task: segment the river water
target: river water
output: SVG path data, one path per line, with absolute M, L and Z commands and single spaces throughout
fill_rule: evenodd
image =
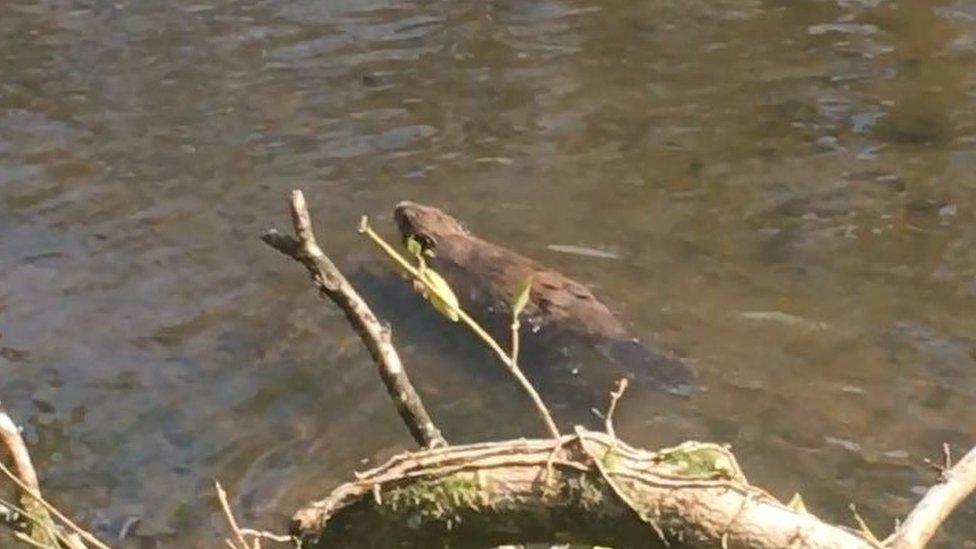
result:
M 936 478 L 921 460 L 938 457 L 944 441 L 961 453 L 976 441 L 976 3 L 966 0 L 669 0 L 644 2 L 305 0 L 210 2 L 142 0 L 4 0 L 0 13 L 0 397 L 25 430 L 49 497 L 105 538 L 136 547 L 216 547 L 221 528 L 211 481 L 221 479 L 244 523 L 281 530 L 293 510 L 378 460 L 412 446 L 358 341 L 334 307 L 317 299 L 303 270 L 256 239 L 267 226 L 287 227 L 286 198 L 291 188 L 305 189 L 324 246 L 350 273 L 390 269 L 354 228 L 363 212 L 392 237 L 392 205 L 407 198 L 445 207 L 479 233 L 560 269 L 591 286 L 641 338 L 654 338 L 692 363 L 705 390 L 686 400 L 637 391 L 622 400 L 616 430 L 635 445 L 655 447 L 693 438 L 732 443 L 749 478 L 785 500 L 800 491 L 812 512 L 851 526 L 850 502 L 881 537 Z M 529 406 L 486 354 L 379 276 L 364 279 L 393 327 L 413 379 L 450 441 L 464 442 L 542 434 Z M 954 514 L 937 542 L 946 547 L 976 547 L 976 503 Z

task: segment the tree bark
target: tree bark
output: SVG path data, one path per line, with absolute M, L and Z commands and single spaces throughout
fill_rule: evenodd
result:
M 336 489 L 330 496 L 299 511 L 293 518 L 292 533 L 308 547 L 370 546 L 462 547 L 534 542 L 581 543 L 604 546 L 633 547 L 870 548 L 873 544 L 856 532 L 824 523 L 812 515 L 793 510 L 744 480 L 730 452 L 716 445 L 691 443 L 658 452 L 639 451 L 605 434 L 580 430 L 558 440 L 520 440 L 449 447 L 400 455 Z
M 946 446 L 945 467 L 940 476 L 940 483 L 932 487 L 906 518 L 897 530 L 891 541 L 891 549 L 910 549 L 925 546 L 952 511 L 958 505 L 976 489 L 976 446 L 951 468 L 949 461 L 948 446 Z
M 305 198 L 301 190 L 294 190 L 291 196 L 290 207 L 295 237 L 283 235 L 272 229 L 262 235 L 262 240 L 280 252 L 304 264 L 321 295 L 332 300 L 344 313 L 348 321 L 359 335 L 378 367 L 381 378 L 402 419 L 416 441 L 423 447 L 433 447 L 445 445 L 446 441 L 432 420 L 408 377 L 392 341 L 391 330 L 380 322 L 367 304 L 334 264 L 317 244 Z

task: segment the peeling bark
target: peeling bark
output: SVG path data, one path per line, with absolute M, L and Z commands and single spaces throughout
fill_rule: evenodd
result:
M 626 547 L 726 547 L 869 548 L 873 544 L 853 531 L 823 523 L 814 516 L 793 510 L 744 480 L 730 452 L 716 445 L 691 443 L 658 452 L 639 451 L 605 434 L 579 430 L 577 435 L 555 440 L 522 440 L 451 447 L 404 454 L 336 489 L 330 496 L 303 509 L 294 515 L 292 531 L 308 547 L 375 546 L 489 546 L 509 543 L 550 542 Z
M 314 235 L 310 216 L 303 193 L 296 189 L 291 195 L 290 206 L 295 237 L 280 234 L 272 229 L 261 236 L 263 241 L 280 252 L 298 261 L 304 265 L 320 293 L 334 302 L 344 313 L 350 324 L 359 335 L 379 369 L 380 376 L 403 421 L 416 441 L 423 447 L 433 447 L 445 445 L 446 441 L 432 420 L 406 373 L 392 340 L 390 329 L 381 324 L 368 305 L 319 246 Z

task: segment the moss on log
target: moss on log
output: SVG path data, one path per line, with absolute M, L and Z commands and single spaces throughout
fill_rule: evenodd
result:
M 295 513 L 292 529 L 306 547 L 489 546 L 513 543 L 576 543 L 624 547 L 872 547 L 871 543 L 856 532 L 824 523 L 811 515 L 788 507 L 760 489 L 749 485 L 728 450 L 713 444 L 686 443 L 677 448 L 653 452 L 635 449 L 602 433 L 579 430 L 558 440 L 521 440 L 450 447 L 403 454 L 341 486 L 324 499 Z

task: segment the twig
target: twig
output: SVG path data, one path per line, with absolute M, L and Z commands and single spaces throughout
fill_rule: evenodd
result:
M 13 464 L 12 467 L 18 479 L 31 491 L 40 492 L 38 477 L 26 446 L 20 434 L 19 429 L 7 413 L 5 408 L 0 402 L 0 439 L 11 454 Z
M 228 538 L 224 539 L 225 544 L 232 549 L 260 549 L 261 545 L 260 540 L 265 539 L 281 543 L 288 543 L 297 546 L 295 538 L 270 532 L 248 528 L 241 528 L 238 524 L 227 499 L 227 494 L 220 483 L 215 480 L 214 484 L 225 520 L 233 535 L 233 539 Z M 253 543 L 249 545 L 247 541 L 248 537 L 252 538 Z
M 552 437 L 558 439 L 561 435 L 549 411 L 536 390 L 524 375 L 512 357 L 498 344 L 496 340 L 467 313 L 459 306 L 456 311 L 460 320 L 494 351 L 508 371 L 514 376 L 523 389 L 529 396 Z M 438 296 L 445 303 L 450 302 L 449 298 L 441 293 L 440 289 L 430 284 L 415 267 L 411 265 L 379 235 L 369 225 L 368 220 L 364 215 L 360 227 L 360 231 L 366 234 L 382 249 L 416 280 L 424 284 L 427 290 Z
M 296 238 L 279 234 L 274 229 L 262 235 L 262 240 L 282 253 L 299 261 L 305 266 L 321 294 L 331 299 L 343 312 L 366 346 L 379 369 L 380 375 L 400 415 L 413 437 L 421 446 L 429 448 L 448 444 L 434 424 L 406 373 L 399 356 L 392 344 L 390 330 L 382 325 L 365 302 L 318 245 L 315 239 L 305 198 L 300 190 L 294 190 L 290 202 L 292 219 Z
M 517 364 L 520 348 L 520 339 L 519 335 L 520 327 L 520 323 L 517 317 L 515 317 L 511 325 L 511 350 L 510 359 L 513 364 Z
M 924 547 L 953 509 L 976 489 L 976 446 L 942 474 L 940 483 L 932 487 L 915 507 L 897 530 L 889 545 L 893 549 L 915 549 Z M 944 446 L 943 457 L 948 462 L 948 451 Z
M 611 400 L 605 420 L 606 431 L 611 437 L 616 438 L 613 422 L 613 416 L 618 401 L 622 396 L 628 386 L 628 378 L 622 378 L 618 380 L 616 390 L 610 392 Z
M 281 543 L 294 543 L 296 539 L 291 536 L 279 534 L 261 530 L 256 530 L 248 528 L 241 528 L 239 532 L 243 535 L 266 539 Z
M 950 469 L 952 465 L 951 450 L 948 443 L 942 443 L 942 463 L 940 464 L 934 462 L 928 458 L 923 458 L 923 462 L 938 473 L 938 478 L 939 482 L 945 482 L 945 473 Z
M 85 544 L 75 535 L 61 533 L 51 517 L 52 513 L 69 526 L 72 530 L 94 546 L 107 549 L 99 540 L 70 520 L 41 497 L 38 477 L 26 445 L 20 434 L 20 430 L 7 413 L 4 406 L 0 402 L 0 441 L 8 450 L 12 457 L 13 471 L 0 462 L 0 469 L 17 487 L 22 509 L 17 509 L 42 532 L 21 532 L 25 537 L 42 545 L 55 546 L 60 541 L 67 547 L 74 549 L 85 549 Z
M 237 543 L 240 549 L 250 549 L 238 525 L 227 500 L 227 494 L 219 482 L 215 480 L 214 484 L 225 519 Z
M 865 539 L 877 547 L 882 547 L 882 543 L 873 532 L 858 512 L 857 509 L 856 504 L 852 502 L 849 505 L 849 509 L 858 525 L 858 530 Z
M 110 548 L 88 532 L 75 523 L 37 493 L 28 489 L 28 488 L 11 470 L 0 462 L 0 471 L 13 481 L 20 489 L 25 491 L 49 512 L 66 524 L 69 528 L 86 542 L 99 549 L 110 549 Z M 71 539 L 71 534 L 64 537 L 69 540 Z
M 16 504 L 4 499 L 0 499 L 0 520 L 6 526 L 17 532 L 24 533 L 24 519 L 32 521 L 36 523 L 40 522 L 38 518 Z
M 13 536 L 19 541 L 29 546 L 38 548 L 43 549 L 51 549 L 52 545 L 48 544 L 43 544 L 36 541 L 25 533 L 20 531 L 16 531 Z
M 29 545 L 48 548 L 55 546 L 70 549 L 88 549 L 77 534 L 64 532 L 50 521 L 50 515 L 43 513 L 48 523 L 44 523 L 38 515 L 29 512 L 10 502 L 0 499 L 0 522 L 12 529 L 16 538 Z M 59 545 L 48 543 L 40 543 L 34 540 L 25 529 L 25 524 L 23 518 L 46 529 L 45 531 L 62 543 Z
M 31 520 L 24 524 L 21 531 L 24 536 L 41 545 L 56 545 L 55 525 L 49 513 L 29 496 L 29 492 L 40 492 L 38 477 L 27 448 L 19 429 L 7 413 L 1 402 L 0 404 L 0 440 L 10 453 L 13 473 L 28 489 L 17 489 L 17 495 L 24 515 Z

